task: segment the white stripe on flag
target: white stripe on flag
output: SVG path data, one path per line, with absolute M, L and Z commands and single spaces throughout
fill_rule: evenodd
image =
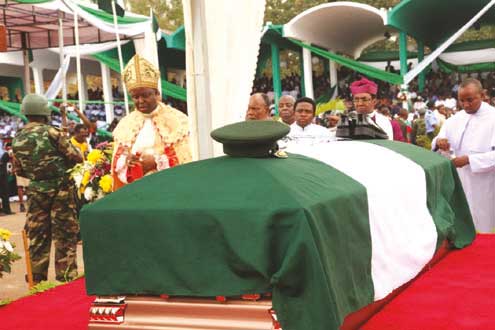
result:
M 414 278 L 431 259 L 435 252 L 437 240 L 437 232 L 432 218 L 427 207 L 427 191 L 425 175 L 423 168 L 404 156 L 386 148 L 368 143 L 355 141 L 346 141 L 314 145 L 289 145 L 287 151 L 307 156 L 321 161 L 341 171 L 366 187 L 368 198 L 369 217 L 372 245 L 372 275 L 375 294 L 375 301 L 384 298 L 395 289 Z

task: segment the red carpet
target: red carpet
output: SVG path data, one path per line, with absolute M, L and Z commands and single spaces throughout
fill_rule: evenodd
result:
M 90 305 L 94 298 L 90 297 L 85 294 L 85 288 L 84 279 L 80 279 L 68 284 L 60 286 L 40 294 L 26 297 L 18 300 L 6 306 L 0 308 L 0 330 L 86 330 L 88 326 L 88 313 Z
M 495 329 L 495 235 L 479 235 L 471 246 L 459 251 L 452 252 L 431 269 L 416 280 L 403 292 L 386 306 L 363 326 L 361 330 L 488 330 Z
M 471 246 L 459 251 L 451 252 L 430 270 L 422 275 L 359 329 L 362 330 L 495 330 L 495 235 L 479 235 Z M 78 330 L 87 329 L 89 308 L 93 298 L 85 295 L 84 278 L 34 296 L 26 297 L 0 308 L 0 330 L 56 330 L 61 329 Z

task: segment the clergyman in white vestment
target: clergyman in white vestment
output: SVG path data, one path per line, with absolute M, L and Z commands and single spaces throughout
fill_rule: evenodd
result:
M 495 108 L 482 101 L 483 89 L 480 82 L 475 79 L 467 79 L 461 85 L 458 92 L 459 100 L 463 110 L 447 120 L 432 144 L 433 149 L 441 149 L 453 153 L 453 162 L 457 169 L 464 189 L 477 231 L 483 233 L 494 232 L 495 228 Z

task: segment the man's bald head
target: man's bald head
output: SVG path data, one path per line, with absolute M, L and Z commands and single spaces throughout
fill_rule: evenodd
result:
M 479 80 L 472 78 L 468 78 L 461 83 L 459 87 L 458 94 L 458 100 L 464 110 L 469 114 L 473 114 L 477 112 L 481 106 L 484 97 L 484 93 L 482 85 Z
M 284 95 L 279 99 L 278 108 L 280 117 L 285 124 L 291 125 L 295 120 L 295 116 L 294 107 L 295 101 L 296 101 L 294 97 L 290 95 Z
M 246 120 L 267 120 L 271 119 L 270 114 L 270 102 L 269 98 L 266 94 L 262 93 L 256 93 L 250 96 L 249 102 L 248 109 L 246 113 Z

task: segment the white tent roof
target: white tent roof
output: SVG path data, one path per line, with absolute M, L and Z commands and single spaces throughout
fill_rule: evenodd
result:
M 380 10 L 368 5 L 354 2 L 334 2 L 320 5 L 309 9 L 296 16 L 284 26 L 284 36 L 300 40 L 301 41 L 311 43 L 335 52 L 346 54 L 354 58 L 358 58 L 363 50 L 370 45 L 380 40 L 385 39 L 385 32 L 394 33 L 395 31 L 386 26 L 387 22 L 387 10 Z

